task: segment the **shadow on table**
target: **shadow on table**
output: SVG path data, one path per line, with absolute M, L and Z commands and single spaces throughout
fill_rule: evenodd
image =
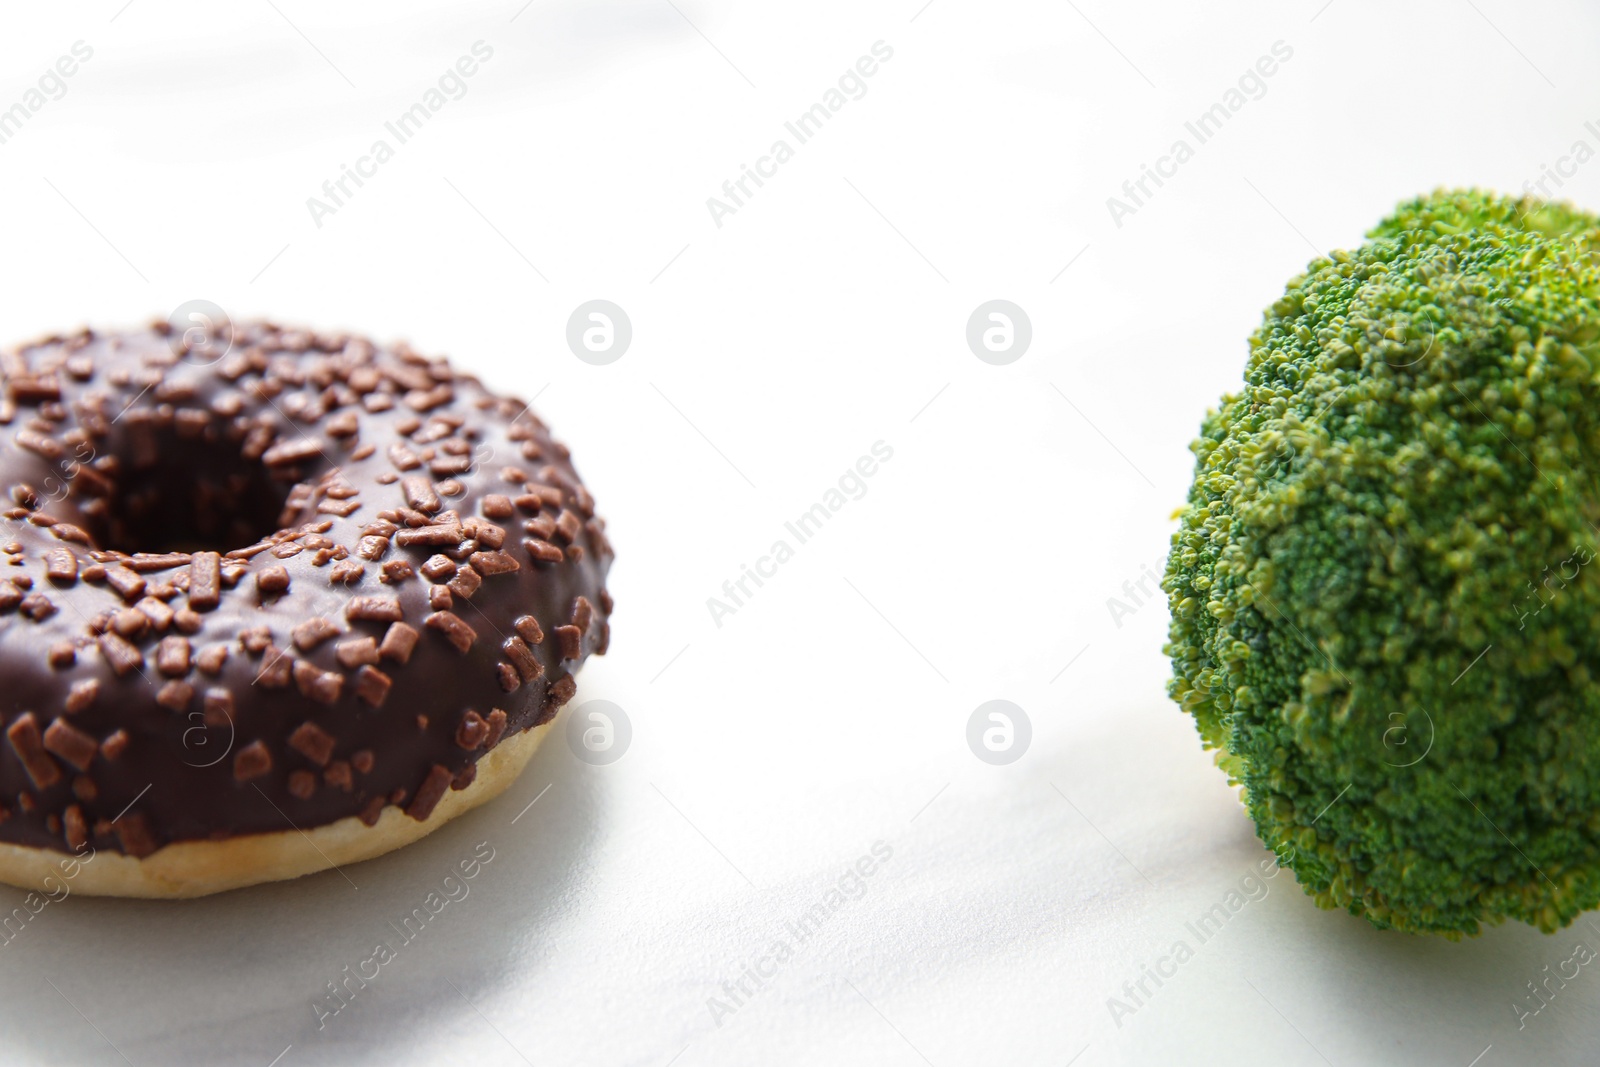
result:
M 1478 935 L 1451 942 L 1441 936 L 1378 929 L 1364 918 L 1318 910 L 1297 885 L 1284 881 L 1285 893 L 1274 892 L 1258 929 L 1248 931 L 1226 966 L 1258 983 L 1260 990 L 1240 999 L 1265 1021 L 1278 1011 L 1295 1020 L 1318 1051 L 1336 1062 L 1419 1062 L 1546 1063 L 1593 1063 L 1594 1015 L 1600 1008 L 1600 980 L 1592 976 L 1600 957 L 1600 912 L 1581 913 L 1571 926 L 1547 935 L 1519 921 L 1484 927 Z M 1255 1000 L 1270 997 L 1271 1009 Z
M 603 793 L 593 769 L 578 762 L 557 735 L 546 742 L 508 793 L 404 849 L 343 870 L 187 902 L 127 901 L 70 897 L 44 908 L 0 953 L 0 1044 L 7 1062 L 273 1064 L 392 1062 L 409 1035 L 448 1033 L 460 1016 L 477 1016 L 469 997 L 482 992 L 481 980 L 545 955 L 539 931 L 556 903 L 567 895 L 593 844 Z M 0 911 L 21 901 L 22 892 L 0 886 Z M 461 877 L 462 861 L 479 863 L 471 880 Z

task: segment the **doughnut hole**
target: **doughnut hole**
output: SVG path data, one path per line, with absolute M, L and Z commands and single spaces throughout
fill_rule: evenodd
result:
M 101 443 L 107 451 L 89 461 L 94 473 L 71 479 L 69 500 L 76 506 L 81 524 L 100 548 L 131 553 L 228 551 L 250 545 L 286 526 L 306 520 L 286 507 L 293 487 L 306 476 L 305 466 L 270 467 L 258 459 L 245 458 L 237 441 L 188 438 L 133 417 L 130 424 Z M 320 456 L 310 462 L 320 465 Z

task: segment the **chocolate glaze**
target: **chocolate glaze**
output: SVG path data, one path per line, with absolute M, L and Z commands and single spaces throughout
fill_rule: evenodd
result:
M 574 691 L 573 674 L 609 642 L 611 545 L 565 450 L 526 406 L 409 349 L 252 323 L 220 337 L 184 340 L 160 324 L 142 332 L 56 337 L 0 355 L 0 489 L 7 494 L 0 550 L 0 841 L 67 852 L 85 843 L 141 857 L 168 843 L 320 826 L 354 815 L 373 823 L 389 803 L 425 820 L 444 791 L 470 785 L 477 761 L 506 736 L 549 720 Z

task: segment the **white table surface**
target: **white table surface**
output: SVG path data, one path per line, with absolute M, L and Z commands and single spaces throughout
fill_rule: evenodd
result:
M 1269 857 L 1185 718 L 1165 699 L 1164 604 L 1114 619 L 1106 601 L 1163 559 L 1200 414 L 1238 380 L 1248 330 L 1314 250 L 1350 245 L 1397 200 L 1445 183 L 1519 190 L 1583 140 L 1600 149 L 1595 10 L 1579 3 L 1111 3 L 638 0 L 367 4 L 97 0 L 0 12 L 0 109 L 14 103 L 79 39 L 94 55 L 1 149 L 0 337 L 141 322 L 198 297 L 248 315 L 411 339 L 528 398 L 572 447 L 618 545 L 613 652 L 585 670 L 580 697 L 625 708 L 633 743 L 610 766 L 589 766 L 556 736 L 507 796 L 408 849 L 347 871 L 186 904 L 63 899 L 0 951 L 0 1061 L 9 1064 L 566 1064 L 637 1065 L 1568 1064 L 1594 1061 L 1600 981 L 1586 970 L 1520 1030 L 1512 1005 L 1580 942 L 1600 949 L 1600 921 L 1549 937 L 1515 926 L 1457 944 L 1390 933 L 1312 905 L 1287 876 L 1247 881 Z M 494 56 L 320 228 L 306 205 L 480 39 Z M 894 457 L 720 627 L 706 606 L 880 440 Z M 882 40 L 893 56 L 719 228 L 705 204 Z M 1281 40 L 1293 55 L 1119 227 L 1105 205 Z M 321 1030 L 315 1002 L 483 841 L 495 859 Z M 630 350 L 608 367 L 581 363 L 563 342 L 572 309 L 596 297 L 620 304 L 634 325 Z M 969 314 L 993 298 L 1027 310 L 1032 346 L 1009 366 L 981 363 L 963 338 Z M 981 763 L 964 740 L 973 709 L 1000 698 L 1026 709 L 1033 740 L 1010 766 Z M 877 844 L 890 853 L 779 966 L 760 959 Z M 1182 939 L 1194 952 L 1135 1012 L 1115 1019 L 1107 1002 Z M 1185 926 L 1240 887 L 1258 889 L 1204 945 Z M 1586 163 L 1558 191 L 1600 208 L 1600 163 Z M 729 1013 L 712 1004 L 754 964 L 771 974 Z

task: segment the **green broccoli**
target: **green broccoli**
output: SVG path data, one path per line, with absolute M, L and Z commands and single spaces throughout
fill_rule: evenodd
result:
M 1170 602 L 1171 691 L 1242 795 L 1260 836 L 1323 908 L 1343 907 L 1383 928 L 1436 932 L 1454 939 L 1510 917 L 1552 932 L 1600 902 L 1600 566 L 1600 397 L 1600 220 L 1566 206 L 1470 192 L 1440 192 L 1403 204 L 1355 250 L 1315 259 L 1268 311 L 1252 337 L 1243 388 L 1206 416 L 1197 442 L 1195 475 L 1162 581 Z

